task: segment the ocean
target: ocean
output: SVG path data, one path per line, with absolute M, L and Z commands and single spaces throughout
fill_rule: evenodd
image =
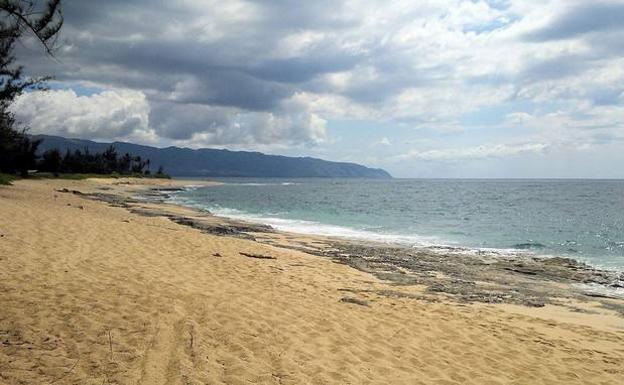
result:
M 474 180 L 412 179 L 373 180 L 351 179 L 265 179 L 221 178 L 222 185 L 210 187 L 190 187 L 171 196 L 171 202 L 207 210 L 212 214 L 267 224 L 281 230 L 307 234 L 327 235 L 402 244 L 439 251 L 472 253 L 519 254 L 569 257 L 597 267 L 624 271 L 624 180 Z

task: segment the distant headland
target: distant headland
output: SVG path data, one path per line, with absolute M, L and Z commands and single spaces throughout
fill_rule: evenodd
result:
M 66 138 L 57 136 L 39 135 L 33 135 L 33 138 L 43 140 L 38 151 L 43 152 L 49 149 L 56 148 L 62 152 L 88 149 L 92 152 L 99 152 L 103 151 L 112 144 L 119 153 L 128 153 L 150 159 L 152 165 L 164 167 L 168 173 L 174 176 L 205 177 L 277 177 L 290 178 L 313 177 L 357 178 L 370 178 L 387 179 L 392 177 L 388 172 L 382 169 L 369 168 L 355 163 L 335 162 L 309 157 L 293 157 L 270 155 L 257 152 L 233 151 L 222 149 L 194 149 L 174 147 L 160 148 L 123 142 L 103 143 L 87 140 Z

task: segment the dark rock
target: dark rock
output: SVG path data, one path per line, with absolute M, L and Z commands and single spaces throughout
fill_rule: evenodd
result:
M 537 272 L 533 270 L 525 268 L 519 267 L 506 267 L 503 269 L 510 271 L 522 274 L 531 275 L 537 275 Z
M 155 188 L 151 188 L 150 191 L 159 192 L 178 192 L 186 190 L 184 188 L 174 187 L 153 187 Z

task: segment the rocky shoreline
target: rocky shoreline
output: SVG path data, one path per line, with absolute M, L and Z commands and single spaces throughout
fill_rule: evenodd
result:
M 498 303 L 507 303 L 538 307 L 548 304 L 562 304 L 561 299 L 573 298 L 583 300 L 605 300 L 610 308 L 618 308 L 610 301 L 619 299 L 607 293 L 609 289 L 622 289 L 623 277 L 621 273 L 600 270 L 574 260 L 565 258 L 540 258 L 523 256 L 505 257 L 489 257 L 469 255 L 455 255 L 431 253 L 407 247 L 364 244 L 350 242 L 334 241 L 330 250 L 307 251 L 370 273 L 381 279 L 390 281 L 398 285 L 424 285 L 430 293 L 448 294 L 460 301 L 467 302 Z M 599 285 L 607 289 L 602 293 L 584 289 L 584 285 Z M 624 315 L 624 305 L 618 311 Z
M 137 215 L 165 217 L 176 223 L 194 228 L 208 234 L 242 238 L 317 255 L 371 274 L 380 279 L 402 286 L 416 285 L 424 287 L 426 295 L 416 297 L 430 301 L 452 300 L 469 303 L 503 303 L 539 307 L 549 304 L 562 305 L 580 312 L 587 311 L 569 304 L 570 300 L 585 302 L 599 302 L 602 307 L 615 311 L 624 317 L 624 300 L 619 295 L 624 289 L 624 273 L 598 269 L 569 258 L 539 258 L 526 255 L 499 256 L 488 253 L 470 255 L 444 250 L 438 252 L 403 246 L 320 237 L 311 237 L 277 232 L 269 226 L 215 217 L 206 212 L 186 208 L 184 215 L 169 209 L 165 203 L 169 193 L 177 191 L 177 188 L 152 188 L 133 198 L 106 192 L 85 193 L 65 189 L 58 192 L 77 194 L 87 199 L 103 201 L 111 205 L 124 208 Z M 407 294 L 386 290 L 377 294 L 387 296 L 403 296 Z

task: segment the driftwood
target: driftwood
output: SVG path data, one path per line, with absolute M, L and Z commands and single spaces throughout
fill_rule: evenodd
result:
M 342 302 L 356 304 L 356 305 L 365 306 L 369 306 L 368 302 L 364 300 L 356 299 L 358 298 L 346 297 L 342 297 L 340 301 Z
M 270 259 L 274 260 L 277 259 L 276 257 L 263 255 L 259 254 L 251 254 L 243 252 L 240 252 L 239 254 L 250 258 L 263 259 Z
M 110 351 L 110 360 L 113 361 L 113 354 L 112 337 L 111 332 L 112 331 L 108 330 L 109 343 Z

